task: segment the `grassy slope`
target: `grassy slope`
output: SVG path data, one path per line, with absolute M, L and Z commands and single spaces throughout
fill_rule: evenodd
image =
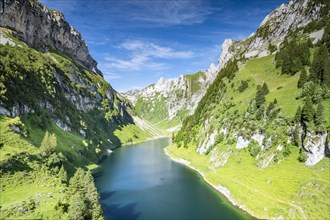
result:
M 195 148 L 191 147 L 187 149 L 183 148 L 178 148 L 174 145 L 167 148 L 167 152 L 174 158 L 182 158 L 191 162 L 191 165 L 205 174 L 205 178 L 216 185 L 221 185 L 229 189 L 235 201 L 251 210 L 252 214 L 260 218 L 264 218 L 277 217 L 281 216 L 285 218 L 296 219 L 328 219 L 330 211 L 330 178 L 329 174 L 330 166 L 330 159 L 324 159 L 314 167 L 307 167 L 298 162 L 298 149 L 292 149 L 293 153 L 280 164 L 272 164 L 264 170 L 255 166 L 256 161 L 252 158 L 248 152 L 244 150 L 238 151 L 231 155 L 226 165 L 217 169 L 213 169 L 209 156 L 200 155 L 195 152 Z
M 132 142 L 142 141 L 153 136 L 134 124 L 119 125 L 111 122 L 107 127 L 112 129 L 105 129 L 104 125 L 100 121 L 104 122 L 104 115 L 100 111 L 95 113 L 75 111 L 76 116 L 80 114 L 88 119 L 85 126 L 93 129 L 95 122 L 99 130 L 97 136 L 89 135 L 87 140 L 76 131 L 68 132 L 63 131 L 53 123 L 50 122 L 45 129 L 41 129 L 32 119 L 33 114 L 25 115 L 20 118 L 11 118 L 0 115 L 0 172 L 1 176 L 0 195 L 0 218 L 35 218 L 58 219 L 60 214 L 65 219 L 66 214 L 63 215 L 62 211 L 55 210 L 54 207 L 58 200 L 63 200 L 67 186 L 61 183 L 56 171 L 47 166 L 47 158 L 41 156 L 38 148 L 45 134 L 46 129 L 49 133 L 55 133 L 57 140 L 57 154 L 61 153 L 64 157 L 62 161 L 66 170 L 70 178 L 78 167 L 93 168 L 98 159 L 96 152 L 97 148 L 101 149 L 110 148 Z M 99 86 L 98 92 L 103 95 L 111 86 L 100 76 L 83 69 L 78 70 L 79 66 L 77 66 L 70 60 L 56 53 L 42 53 L 30 48 L 22 42 L 8 34 L 7 37 L 11 38 L 20 48 L 10 47 L 12 53 L 21 53 L 21 51 L 31 56 L 38 57 L 38 61 L 28 60 L 24 60 L 26 65 L 21 65 L 25 68 L 39 66 L 47 70 L 47 64 L 51 64 L 63 70 L 63 74 L 70 75 L 66 68 L 73 68 L 77 69 L 76 73 L 86 81 Z M 16 123 L 20 124 L 24 123 L 26 132 L 26 136 L 20 134 L 12 130 L 10 126 Z M 73 82 L 69 85 L 77 87 L 82 94 L 88 95 L 87 87 L 79 84 L 74 85 Z M 19 99 L 17 93 L 13 97 L 24 103 L 26 97 L 30 96 L 37 100 L 34 94 L 25 93 L 23 98 Z M 51 84 L 46 87 L 47 91 L 53 88 Z M 25 206 L 30 208 L 26 211 L 20 209 Z M 37 72 L 32 71 L 36 76 L 42 78 Z M 112 143 L 108 143 L 107 139 L 111 139 Z M 20 60 L 16 60 L 17 63 L 24 62 Z M 51 82 L 41 81 L 46 84 Z M 36 114 L 34 118 L 40 118 Z M 44 91 L 38 93 L 46 93 L 48 92 Z
M 281 157 L 279 164 L 275 163 L 271 163 L 267 168 L 263 169 L 256 167 L 258 161 L 251 157 L 248 150 L 236 150 L 234 144 L 230 145 L 226 145 L 222 144 L 216 147 L 223 152 L 231 152 L 228 162 L 222 167 L 216 169 L 210 161 L 211 155 L 205 156 L 196 153 L 196 146 L 191 146 L 187 149 L 182 147 L 178 148 L 174 145 L 169 147 L 168 151 L 171 156 L 175 158 L 182 158 L 186 160 L 191 161 L 191 165 L 206 174 L 206 178 L 213 183 L 222 185 L 229 189 L 237 202 L 252 210 L 255 215 L 261 218 L 278 217 L 281 215 L 285 218 L 301 219 L 305 218 L 312 219 L 316 219 L 329 218 L 330 208 L 330 160 L 327 158 L 323 159 L 320 163 L 312 167 L 308 167 L 303 164 L 298 162 L 299 149 L 295 147 L 289 146 L 292 153 L 288 158 Z M 294 117 L 297 107 L 302 104 L 300 100 L 295 100 L 295 95 L 300 92 L 297 88 L 297 82 L 299 78 L 299 73 L 294 76 L 282 75 L 274 68 L 274 56 L 270 56 L 259 59 L 254 59 L 244 64 L 231 82 L 226 81 L 227 87 L 223 102 L 229 101 L 235 104 L 226 114 L 231 114 L 237 109 L 242 116 L 251 100 L 255 97 L 256 89 L 256 85 L 261 85 L 264 81 L 267 82 L 270 92 L 266 97 L 266 102 L 271 102 L 276 98 L 282 113 L 286 118 Z M 242 94 L 236 90 L 241 80 L 248 80 L 249 86 Z M 213 107 L 209 115 L 216 115 L 223 111 L 222 103 Z M 277 150 L 273 147 L 265 154 L 269 155 Z M 216 120 L 211 121 L 214 127 L 220 126 Z M 325 106 L 330 106 L 326 99 Z M 229 86 L 234 83 L 233 87 Z M 302 212 L 299 207 L 304 211 Z
M 0 214 L 1 218 L 46 218 L 50 219 L 57 218 L 59 213 L 53 208 L 56 202 L 65 195 L 65 191 L 67 188 L 60 180 L 57 176 L 52 173 L 42 164 L 39 150 L 20 134 L 10 129 L 10 125 L 19 121 L 19 118 L 10 118 L 1 116 L 0 121 L 0 131 L 1 143 L 3 143 L 0 153 L 0 164 L 2 165 L 10 159 L 15 171 L 11 172 L 5 172 L 1 171 L 1 180 L 0 203 L 1 207 Z M 35 202 L 35 208 L 31 211 L 16 211 L 18 207 L 22 207 L 24 202 L 27 203 L 31 201 Z M 12 161 L 16 156 L 18 161 Z

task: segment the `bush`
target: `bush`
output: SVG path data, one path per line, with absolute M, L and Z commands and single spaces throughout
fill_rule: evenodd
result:
M 283 151 L 283 155 L 284 157 L 288 157 L 291 153 L 291 151 L 289 147 L 290 146 L 285 146 Z
M 248 84 L 247 81 L 243 80 L 241 80 L 240 83 L 240 85 L 238 89 L 239 92 L 243 92 L 244 90 L 248 88 Z
M 300 148 L 299 153 L 299 154 L 298 160 L 301 162 L 305 162 L 306 161 L 308 157 L 307 153 L 302 149 L 304 148 Z
M 261 148 L 258 143 L 259 142 L 254 141 L 256 140 L 251 140 L 248 146 L 248 148 L 249 152 L 252 157 L 256 157 L 261 150 Z

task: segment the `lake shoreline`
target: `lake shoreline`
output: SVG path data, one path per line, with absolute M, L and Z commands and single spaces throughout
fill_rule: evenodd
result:
M 248 214 L 252 217 L 257 218 L 261 218 L 257 216 L 250 210 L 243 205 L 239 204 L 230 194 L 231 194 L 230 190 L 225 187 L 221 185 L 216 185 L 211 182 L 205 177 L 204 173 L 199 170 L 191 165 L 190 166 L 190 161 L 180 158 L 173 158 L 167 151 L 167 146 L 164 150 L 165 154 L 174 162 L 182 164 L 195 171 L 202 177 L 205 182 L 217 191 L 221 193 L 231 204 L 237 207 Z

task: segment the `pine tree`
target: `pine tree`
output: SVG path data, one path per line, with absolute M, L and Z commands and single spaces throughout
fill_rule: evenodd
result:
M 266 111 L 266 115 L 269 116 L 271 111 L 275 108 L 275 106 L 274 102 L 271 102 L 271 104 L 270 102 Z
M 323 107 L 322 103 L 319 103 L 316 109 L 314 120 L 315 125 L 319 127 L 321 127 L 324 121 L 325 121 L 324 118 L 324 105 Z
M 257 120 L 261 120 L 263 118 L 264 114 L 264 107 L 262 106 L 260 106 L 256 112 L 256 118 Z
M 328 22 L 324 30 L 324 33 L 322 39 L 322 43 L 324 43 L 327 47 L 327 48 L 330 53 L 330 22 Z
M 313 121 L 314 113 L 313 103 L 310 96 L 307 96 L 305 102 L 305 103 L 302 109 L 302 117 L 303 121 L 310 122 L 312 122 Z
M 99 195 L 96 188 L 94 184 L 94 179 L 90 172 L 88 170 L 85 175 L 86 193 L 87 203 L 88 215 L 90 219 L 103 219 L 101 208 L 101 207 L 99 204 Z
M 51 153 L 55 152 L 56 146 L 57 146 L 57 142 L 55 134 L 51 134 L 50 136 L 47 130 L 43 139 L 40 146 L 40 151 L 47 155 L 51 154 Z
M 75 195 L 79 195 L 83 205 L 80 203 L 84 209 L 82 210 L 76 210 L 81 214 L 83 214 L 84 218 L 89 219 L 103 219 L 101 208 L 99 204 L 99 196 L 95 186 L 93 177 L 89 171 L 87 172 L 80 168 L 79 167 L 74 175 L 70 180 L 69 189 L 69 196 Z M 75 200 L 71 200 L 70 207 L 69 211 L 77 209 Z
M 86 213 L 87 208 L 83 198 L 81 195 L 81 194 L 78 193 L 73 195 L 72 194 L 69 205 L 68 214 L 69 219 L 76 220 L 81 220 L 85 219 Z
M 265 98 L 264 89 L 266 89 L 266 88 L 258 86 L 257 88 L 256 99 L 255 97 L 256 101 L 256 105 L 258 109 L 264 102 L 265 104 Z
M 298 147 L 300 146 L 300 138 L 299 127 L 300 126 L 296 125 L 293 131 L 293 144 Z
M 302 110 L 300 106 L 297 108 L 297 110 L 295 116 L 295 122 L 297 122 L 297 123 L 301 121 L 302 114 Z
M 268 85 L 264 82 L 262 87 L 262 91 L 264 95 L 267 95 L 269 92 Z
M 58 177 L 60 178 L 60 179 L 62 183 L 67 183 L 67 177 L 68 179 L 67 173 L 62 164 L 60 171 L 59 169 Z
M 307 81 L 307 74 L 305 68 L 303 68 L 301 72 L 301 73 L 298 83 L 297 87 L 300 88 L 304 87 L 303 86 Z
M 324 65 L 323 80 L 323 85 L 329 88 L 330 88 L 330 60 L 329 56 L 327 60 L 326 58 L 326 61 Z
M 311 66 L 311 71 L 310 80 L 311 80 L 317 83 L 323 82 L 324 78 L 324 68 L 325 68 L 328 57 L 328 53 L 327 49 L 325 45 L 321 45 L 321 46 L 315 54 L 314 59 Z

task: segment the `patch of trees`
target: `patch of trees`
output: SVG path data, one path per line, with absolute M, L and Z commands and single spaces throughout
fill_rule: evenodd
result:
M 309 80 L 326 87 L 330 88 L 330 60 L 328 51 L 327 46 L 324 44 L 320 46 L 320 47 L 315 54 L 314 59 L 311 66 Z
M 248 87 L 248 82 L 244 80 L 241 80 L 240 83 L 240 85 L 238 89 L 239 92 L 244 92 Z
M 198 126 L 203 117 L 205 117 L 206 113 L 210 105 L 221 101 L 223 95 L 226 91 L 226 85 L 223 80 L 226 78 L 230 80 L 234 78 L 235 74 L 238 70 L 237 60 L 233 61 L 229 61 L 223 69 L 221 69 L 213 83 L 211 84 L 206 93 L 199 103 L 193 115 L 189 116 L 183 121 L 181 130 L 177 134 L 174 139 L 174 143 L 178 143 L 178 148 L 182 145 L 186 147 L 186 143 L 191 142 L 193 137 L 196 137 L 197 131 L 196 127 Z
M 74 176 L 70 179 L 68 192 L 69 196 L 69 200 L 68 215 L 69 219 L 91 219 L 95 220 L 99 219 L 103 219 L 102 211 L 99 202 L 99 195 L 94 184 L 94 180 L 93 177 L 89 171 L 85 172 L 82 168 L 78 168 Z
M 275 59 L 277 68 L 281 68 L 283 74 L 288 74 L 293 75 L 303 69 L 303 67 L 310 64 L 310 59 L 309 61 L 310 54 L 309 45 L 312 43 L 306 42 L 299 43 L 295 41 L 294 40 L 290 42 L 286 40 L 282 43 L 280 51 L 276 54 Z
M 255 97 L 256 101 L 256 105 L 258 109 L 259 108 L 264 104 L 266 100 L 265 101 L 265 97 L 269 92 L 269 91 L 268 87 L 266 83 L 262 83 L 264 84 L 262 86 L 258 85 L 257 88 L 256 99 Z

